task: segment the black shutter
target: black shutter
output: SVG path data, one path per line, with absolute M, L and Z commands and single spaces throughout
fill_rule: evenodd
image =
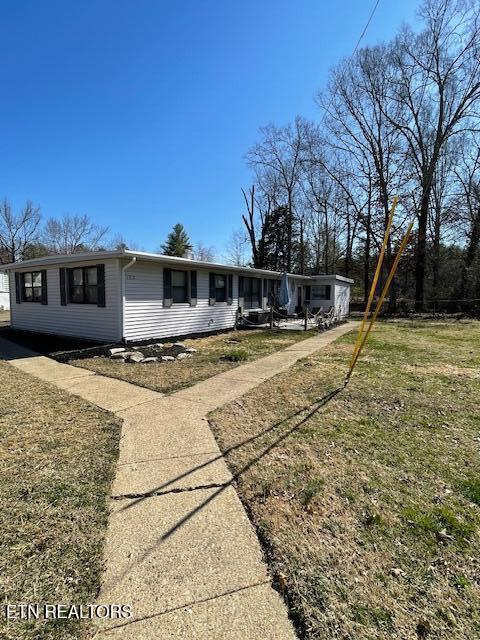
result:
M 216 301 L 215 292 L 215 274 L 213 273 L 209 273 L 209 305 L 215 305 Z
M 171 307 L 172 303 L 172 270 L 169 268 L 163 268 L 163 307 Z
M 244 276 L 239 275 L 238 278 L 238 304 L 239 308 L 243 308 L 244 304 Z
M 230 306 L 233 302 L 233 274 L 228 274 L 228 280 L 227 301 Z
M 331 300 L 331 286 L 330 284 L 325 286 L 325 299 Z
M 97 307 L 105 307 L 106 303 L 105 296 L 105 265 L 100 263 L 97 267 Z
M 243 298 L 244 296 L 244 278 L 243 276 L 239 276 L 239 297 Z
M 47 271 L 42 269 L 41 274 L 41 304 L 43 305 L 47 305 L 48 303 L 47 288 Z
M 197 302 L 197 271 L 190 271 L 190 306 L 196 306 Z
M 60 268 L 59 270 L 60 292 L 60 302 L 61 306 L 66 306 L 67 304 L 66 285 L 66 268 Z
M 23 282 L 22 279 L 22 275 L 19 271 L 14 273 L 15 277 L 15 287 L 16 303 L 19 304 L 22 302 L 22 286 Z
M 306 285 L 305 290 L 305 299 L 306 303 L 310 303 L 311 299 L 311 285 Z

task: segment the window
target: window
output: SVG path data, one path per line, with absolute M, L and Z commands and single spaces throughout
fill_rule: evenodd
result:
M 188 302 L 188 290 L 187 271 L 182 271 L 172 270 L 171 274 L 172 282 L 172 299 L 173 303 L 184 303 Z
M 90 304 L 98 304 L 98 298 L 97 266 L 93 267 L 82 267 L 69 269 L 69 300 L 71 303 Z
M 215 274 L 215 302 L 227 302 L 227 287 L 226 282 L 227 280 L 225 275 L 221 275 Z
M 40 270 L 36 272 L 28 272 L 22 274 L 23 284 L 23 300 L 27 302 L 42 302 L 42 274 Z
M 257 278 L 244 277 L 244 307 L 247 309 L 253 309 L 262 307 L 260 296 L 261 296 L 261 279 Z
M 312 299 L 321 300 L 331 300 L 331 285 L 312 285 Z
M 278 296 L 279 287 L 280 283 L 278 280 L 268 279 L 264 279 L 264 290 L 263 294 L 267 299 L 267 306 L 274 306 L 276 300 Z

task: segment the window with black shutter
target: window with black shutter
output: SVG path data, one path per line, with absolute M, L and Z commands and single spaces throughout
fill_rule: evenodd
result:
M 259 278 L 243 277 L 243 289 L 244 307 L 247 309 L 257 309 L 262 307 L 261 300 L 261 279 Z
M 171 270 L 171 281 L 172 299 L 173 303 L 184 303 L 188 302 L 188 279 L 187 281 L 188 272 L 179 270 Z
M 227 302 L 227 280 L 226 275 L 220 274 L 215 274 L 215 298 L 216 302 Z
M 104 281 L 104 265 L 98 265 L 86 267 L 76 267 L 68 269 L 68 302 L 75 304 L 94 304 L 98 306 L 105 306 Z
M 43 303 L 42 294 L 42 290 L 46 292 L 46 276 L 45 271 L 35 271 L 33 272 L 25 272 L 21 273 L 22 293 L 22 298 L 23 302 L 34 302 Z M 43 285 L 44 280 L 45 284 Z

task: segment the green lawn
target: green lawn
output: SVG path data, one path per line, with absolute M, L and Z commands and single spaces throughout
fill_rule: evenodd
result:
M 261 539 L 278 589 L 284 594 L 301 638 L 324 639 L 430 638 L 456 640 L 480 637 L 480 322 L 416 322 L 400 321 L 378 324 L 347 389 L 320 403 L 316 402 L 341 386 L 354 339 L 351 333 L 235 402 L 211 414 L 211 423 L 233 473 L 237 474 L 238 490 Z
M 3 392 L 0 413 L 0 495 L 2 507 L 0 514 L 0 588 L 2 603 L 94 604 L 100 584 L 103 543 L 108 514 L 107 499 L 118 453 L 120 421 L 110 414 L 16 369 L 0 360 L 0 384 Z M 0 622 L 0 639 L 5 640 L 67 640 L 88 636 L 89 626 L 73 621 L 42 622 L 6 622 L 3 610 Z
M 70 361 L 70 364 L 89 369 L 99 374 L 119 379 L 163 393 L 170 393 L 233 368 L 245 362 L 267 355 L 313 335 L 318 331 L 291 331 L 239 330 L 222 334 L 193 339 L 182 340 L 183 344 L 197 349 L 197 353 L 188 360 L 140 365 L 124 363 L 104 357 L 92 358 Z

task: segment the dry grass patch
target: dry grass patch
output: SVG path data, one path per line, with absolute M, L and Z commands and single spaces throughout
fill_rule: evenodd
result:
M 163 393 L 169 393 L 187 387 L 244 363 L 272 353 L 311 336 L 317 332 L 287 331 L 244 330 L 200 338 L 183 340 L 184 345 L 197 349 L 197 353 L 191 359 L 172 362 L 152 363 L 143 365 L 123 363 L 108 358 L 98 357 L 71 361 L 70 364 L 88 369 L 102 375 L 119 379 Z
M 336 389 L 342 381 L 354 338 L 351 334 L 297 364 L 293 368 L 211 415 L 211 422 L 219 442 L 238 481 L 239 492 L 262 540 L 278 589 L 284 593 L 302 639 L 338 638 L 364 640 L 375 638 L 429 638 L 453 640 L 480 637 L 480 454 L 480 382 L 472 374 L 480 366 L 480 322 L 430 324 L 398 322 L 379 325 L 348 388 L 331 397 L 323 406 L 316 401 Z
M 0 362 L 0 384 L 3 392 L 0 413 L 0 494 L 2 506 L 0 517 L 0 582 L 3 603 L 49 603 L 82 604 L 93 603 L 99 588 L 102 565 L 102 548 L 108 513 L 106 502 L 118 453 L 120 421 L 110 414 L 18 370 L 4 362 Z M 35 621 L 7 623 L 3 615 L 0 624 L 0 638 L 7 640 L 31 640 L 35 639 L 64 640 L 88 636 L 88 627 L 77 622 L 61 620 L 54 622 Z

